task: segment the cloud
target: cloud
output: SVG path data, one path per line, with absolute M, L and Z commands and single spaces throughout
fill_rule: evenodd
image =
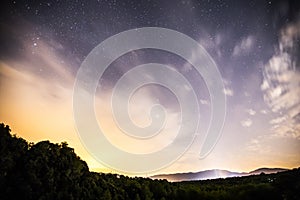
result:
M 249 143 L 247 144 L 246 149 L 248 149 L 250 151 L 259 151 L 260 150 L 260 146 L 259 141 L 258 139 L 251 139 Z
M 269 113 L 267 111 L 263 109 L 264 110 L 260 110 L 260 113 L 265 114 Z
M 223 57 L 224 56 L 224 52 L 223 48 L 226 43 L 231 37 L 231 36 L 229 33 L 225 32 L 218 32 L 212 33 L 204 32 L 203 31 L 202 36 L 198 41 L 208 52 L 210 52 L 214 59 L 219 59 Z
M 270 88 L 269 84 L 267 80 L 263 80 L 263 83 L 261 85 L 261 90 L 265 90 Z
M 22 56 L 20 56 L 20 59 L 15 59 L 11 60 L 7 59 L 4 61 L 0 60 L 0 76 L 2 76 L 7 80 L 12 80 L 15 84 L 19 84 L 23 88 L 28 87 L 27 89 L 35 93 L 41 97 L 48 102 L 52 99 L 57 99 L 65 94 L 62 94 L 67 90 L 72 92 L 73 84 L 75 79 L 73 74 L 70 69 L 71 69 L 72 62 L 65 57 L 59 54 L 59 50 L 55 47 L 62 48 L 60 44 L 56 42 L 52 41 L 44 41 L 40 38 L 38 42 L 34 46 L 31 41 L 24 41 L 23 45 L 25 48 Z M 19 85 L 14 88 L 9 88 L 10 90 L 15 91 L 19 90 Z
M 202 99 L 200 99 L 200 103 L 203 105 L 209 105 L 209 101 Z
M 212 56 L 214 60 L 215 59 L 217 58 L 213 55 L 218 55 L 218 57 L 220 57 L 222 56 L 221 47 L 220 49 L 221 44 L 223 41 L 223 35 L 219 34 L 216 35 L 214 40 L 213 36 L 212 38 L 208 33 L 205 33 L 203 37 L 198 40 L 198 43 L 203 46 L 206 51 L 210 53 L 210 56 Z M 181 69 L 180 69 L 182 73 L 186 73 L 191 72 L 192 68 L 193 70 L 193 65 L 190 64 L 190 62 L 186 62 L 182 67 Z M 190 58 L 188 59 L 194 61 L 195 61 L 199 59 L 199 52 L 198 50 L 194 50 L 192 53 Z
M 245 97 L 250 97 L 250 94 L 248 92 L 244 92 Z
M 255 38 L 253 36 L 249 35 L 249 36 L 243 39 L 235 45 L 234 49 L 233 50 L 232 56 L 234 57 L 239 56 L 243 54 L 249 53 L 253 46 L 254 46 L 255 42 Z
M 271 150 L 270 146 L 266 144 L 266 138 L 263 136 L 259 136 L 256 138 L 254 138 L 249 141 L 246 145 L 246 149 L 249 151 L 261 154 L 269 153 Z
M 271 129 L 274 133 L 273 136 L 278 137 L 283 137 L 296 139 L 300 140 L 300 120 L 296 118 L 287 118 L 287 119 L 280 123 L 274 125 Z
M 250 127 L 252 124 L 253 123 L 251 119 L 248 119 L 241 121 L 241 125 L 244 127 Z
M 229 96 L 233 96 L 234 94 L 233 90 L 229 88 L 224 88 L 224 90 L 223 91 L 225 95 Z
M 22 46 L 24 46 L 23 52 L 21 56 L 17 59 L 5 59 L 6 64 L 11 67 L 21 72 L 26 74 L 30 74 L 47 79 L 51 79 L 51 81 L 58 82 L 62 85 L 69 86 L 73 86 L 74 79 L 75 73 L 72 72 L 72 68 L 74 68 L 74 65 L 79 65 L 77 58 L 65 56 L 60 52 L 63 50 L 68 53 L 61 44 L 51 39 L 46 40 L 41 38 L 34 42 L 29 40 L 22 41 Z
M 278 137 L 283 137 L 292 138 L 300 140 L 300 116 L 299 109 L 300 111 L 300 106 L 298 106 L 298 107 L 293 110 L 295 110 L 294 113 L 290 114 L 290 112 L 287 114 L 283 116 L 275 118 L 271 120 L 270 119 L 270 124 L 272 124 L 271 131 L 273 132 L 273 136 Z M 293 114 L 297 112 L 299 113 L 297 114 Z
M 300 32 L 300 21 L 298 18 L 298 21 L 294 23 L 292 23 L 287 26 L 283 29 L 282 28 L 281 33 L 280 48 L 282 49 L 291 48 L 295 47 L 295 39 L 299 38 Z
M 289 135 L 297 138 L 300 133 L 300 128 L 296 119 L 300 112 L 300 75 L 299 68 L 300 64 L 297 60 L 299 55 L 298 41 L 300 37 L 300 19 L 298 22 L 288 25 L 283 29 L 281 30 L 281 34 L 279 40 L 279 48 L 264 67 L 263 72 L 263 81 L 261 85 L 261 89 L 264 93 L 264 100 L 274 113 L 284 113 L 286 116 L 277 118 L 271 120 L 270 123 L 274 125 L 272 129 L 275 135 L 285 136 Z
M 246 112 L 250 115 L 254 116 L 256 113 L 256 111 L 252 109 L 246 109 Z
M 281 123 L 285 121 L 287 117 L 285 116 L 281 116 L 283 117 L 278 117 L 271 120 L 270 119 L 270 124 L 277 124 Z
M 234 95 L 234 91 L 232 90 L 230 85 L 230 81 L 227 80 L 223 78 L 224 87 L 223 92 L 226 96 L 233 96 Z

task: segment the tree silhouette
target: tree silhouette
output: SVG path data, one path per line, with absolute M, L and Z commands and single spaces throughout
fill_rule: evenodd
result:
M 274 174 L 263 174 L 244 177 L 210 180 L 171 183 L 165 180 L 155 180 L 140 177 L 132 178 L 121 175 L 90 172 L 86 163 L 75 154 L 74 149 L 70 148 L 66 142 L 59 144 L 54 144 L 49 141 L 42 141 L 35 144 L 29 143 L 23 139 L 11 134 L 10 128 L 2 123 L 0 126 L 0 200 L 13 199 L 94 199 L 116 199 L 120 200 L 127 199 L 144 200 L 157 199 L 163 200 L 170 199 L 213 199 L 224 200 L 228 199 L 232 200 L 243 199 L 288 199 L 300 199 L 300 168 Z

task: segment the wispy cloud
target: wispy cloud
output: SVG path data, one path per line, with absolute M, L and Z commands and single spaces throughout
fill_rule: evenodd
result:
M 250 127 L 253 123 L 254 122 L 250 119 L 246 119 L 246 120 L 241 121 L 241 125 L 244 127 Z
M 271 120 L 270 119 L 270 124 L 278 124 L 285 121 L 287 118 L 286 116 L 281 116 L 283 117 L 278 117 Z
M 221 32 L 217 32 L 219 33 L 215 33 L 213 37 L 210 33 L 203 33 L 204 36 L 201 39 L 200 37 L 199 43 L 207 50 L 213 53 L 213 55 L 217 55 L 217 58 L 221 58 L 223 56 L 222 47 L 227 40 L 229 36 L 228 34 Z
M 263 109 L 259 111 L 261 112 L 259 113 L 266 114 L 268 113 L 268 111 Z
M 266 144 L 266 138 L 262 136 L 258 136 L 257 138 L 254 138 L 249 141 L 246 145 L 246 149 L 251 152 L 262 154 L 269 153 L 271 149 L 269 145 Z
M 297 45 L 298 45 L 297 41 L 300 37 L 300 20 L 297 22 L 289 25 L 282 29 L 279 44 L 279 48 L 275 55 L 270 59 L 268 63 L 264 66 L 263 81 L 261 85 L 261 89 L 264 93 L 264 100 L 273 112 L 278 113 L 285 113 L 285 116 L 272 119 L 270 123 L 274 125 L 272 128 L 276 135 L 286 136 L 290 135 L 297 138 L 300 134 L 300 130 L 296 119 L 300 112 L 300 72 L 297 70 L 300 64 L 296 59 L 298 55 Z
M 200 103 L 203 105 L 209 105 L 209 101 L 202 99 L 200 99 Z
M 231 85 L 230 81 L 227 80 L 223 78 L 224 87 L 223 92 L 226 96 L 233 96 L 234 94 L 234 92 L 232 88 L 231 89 Z
M 239 56 L 243 54 L 249 53 L 252 48 L 253 47 L 255 43 L 255 39 L 254 36 L 250 35 L 248 36 L 247 37 L 242 39 L 241 41 L 236 44 L 233 50 L 232 56 L 235 57 L 235 56 Z
M 252 109 L 246 109 L 246 111 L 249 115 L 254 116 L 256 113 L 256 111 Z
M 72 91 L 75 78 L 70 66 L 72 62 L 65 57 L 60 55 L 57 48 L 62 48 L 60 44 L 52 41 L 47 42 L 40 39 L 39 41 L 33 44 L 29 41 L 24 41 L 24 47 L 26 47 L 23 54 L 19 60 L 16 59 L 12 60 L 0 60 L 0 75 L 4 76 L 7 79 L 15 80 L 14 81 L 15 84 L 19 83 L 23 90 L 25 86 L 33 92 L 48 100 L 47 98 L 52 97 L 58 98 L 61 96 L 65 96 L 63 93 L 67 90 Z M 10 90 L 17 90 L 20 88 L 10 88 Z
M 234 94 L 233 90 L 229 88 L 224 88 L 224 90 L 223 91 L 225 95 L 229 96 L 233 96 Z

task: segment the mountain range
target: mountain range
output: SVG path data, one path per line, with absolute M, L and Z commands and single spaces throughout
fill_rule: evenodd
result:
M 288 170 L 289 169 L 279 168 L 261 168 L 248 172 L 233 172 L 226 170 L 215 169 L 196 172 L 179 173 L 169 174 L 164 174 L 151 176 L 152 179 L 165 179 L 172 182 L 187 181 L 202 180 L 211 179 L 224 178 L 233 177 L 237 177 L 253 175 L 257 175 L 263 173 L 268 174 L 280 172 Z

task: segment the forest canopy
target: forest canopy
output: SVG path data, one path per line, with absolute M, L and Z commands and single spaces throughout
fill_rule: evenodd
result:
M 263 174 L 252 176 L 200 181 L 180 182 L 171 183 L 166 180 L 153 180 L 149 178 L 134 177 L 134 178 L 121 175 L 91 172 L 88 167 L 85 161 L 81 160 L 75 153 L 73 148 L 69 147 L 66 142 L 55 144 L 48 141 L 42 141 L 34 144 L 12 134 L 9 126 L 2 123 L 0 125 L 0 199 L 103 199 L 107 200 L 112 199 L 205 199 L 293 199 L 300 199 L 300 168 L 274 174 Z

